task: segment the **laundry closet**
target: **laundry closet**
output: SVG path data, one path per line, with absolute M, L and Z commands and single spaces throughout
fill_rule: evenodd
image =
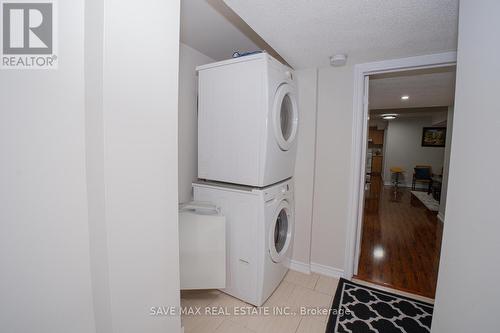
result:
M 298 125 L 297 88 L 293 70 L 265 52 L 258 52 L 246 55 L 237 55 L 230 59 L 202 65 L 196 68 L 198 85 L 197 114 L 197 179 L 192 183 L 193 201 L 181 203 L 179 220 L 181 289 L 219 289 L 226 293 L 256 306 L 262 305 L 284 278 L 290 263 L 294 232 L 294 188 L 293 177 L 296 154 Z

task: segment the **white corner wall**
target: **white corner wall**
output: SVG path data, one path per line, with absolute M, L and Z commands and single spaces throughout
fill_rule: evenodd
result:
M 451 145 L 453 133 L 453 124 L 454 106 L 449 106 L 447 114 L 447 128 L 446 141 L 443 171 L 442 186 L 440 198 L 440 203 L 439 208 L 438 217 L 443 223 L 445 220 L 445 216 L 447 197 L 448 178 L 449 172 L 449 166 L 451 150 Z
M 328 67 L 319 69 L 318 84 L 318 104 L 316 154 L 312 231 L 311 254 L 311 262 L 320 265 L 332 273 L 342 273 L 344 268 L 346 239 L 346 230 L 348 214 L 348 206 L 351 186 L 351 178 L 353 107 L 354 70 L 352 64 L 344 67 Z
M 500 12 L 500 1 L 490 0 L 480 2 L 472 1 L 461 1 L 460 6 L 457 71 L 453 132 L 445 223 L 434 314 L 431 331 L 435 333 L 498 332 L 498 314 L 500 310 L 500 290 L 497 283 L 500 279 L 499 243 L 500 227 L 498 209 L 498 203 L 500 183 L 497 176 L 500 159 L 499 149 L 500 145 L 500 112 L 496 98 L 500 87 L 500 46 L 497 42 L 500 29 L 500 22 L 497 17 Z
M 310 271 L 311 235 L 313 208 L 314 182 L 316 143 L 317 90 L 317 69 L 309 69 L 295 71 L 295 76 L 297 79 L 299 111 L 299 123 L 297 156 L 294 175 L 295 191 L 295 228 L 293 248 L 292 268 L 306 272 Z
M 0 253 L 0 331 L 12 333 L 39 332 L 44 333 L 87 333 L 95 331 L 91 289 L 85 158 L 84 60 L 84 0 L 58 1 L 59 18 L 59 68 L 55 70 L 0 70 Z
M 341 276 L 344 270 L 347 220 L 349 212 L 348 207 L 351 185 L 352 136 L 354 69 L 353 64 L 342 67 L 329 67 L 297 71 L 299 95 L 300 123 L 299 141 L 295 174 L 295 201 L 296 225 L 292 269 L 304 271 L 310 270 L 333 276 Z
M 383 178 L 386 185 L 391 185 L 391 175 L 390 168 L 396 166 L 403 168 L 405 171 L 401 180 L 402 183 L 409 187 L 412 183 L 413 170 L 416 165 L 431 165 L 433 173 L 440 174 L 444 165 L 445 151 L 445 147 L 422 147 L 421 144 L 423 127 L 428 127 L 433 125 L 433 121 L 432 117 L 416 117 L 414 118 L 401 118 L 389 121 L 386 131 L 384 146 L 384 163 Z
M 195 69 L 197 66 L 213 62 L 214 60 L 198 51 L 185 44 L 181 43 L 180 48 L 179 71 L 179 100 L 178 105 L 179 151 L 178 155 L 179 159 L 178 163 L 179 185 L 178 194 L 180 203 L 188 202 L 192 200 L 192 183 L 197 177 L 197 107 L 198 85 L 198 76 Z
M 180 332 L 180 320 L 179 316 L 150 316 L 150 308 L 161 306 L 179 306 L 178 217 L 178 92 L 180 1 L 146 0 L 140 2 L 128 0 L 106 0 L 104 6 L 103 106 L 105 211 L 108 254 L 110 298 L 113 331 L 117 333 L 156 332 Z

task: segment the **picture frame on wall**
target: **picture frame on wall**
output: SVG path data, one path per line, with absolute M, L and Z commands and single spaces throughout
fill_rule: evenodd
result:
M 446 127 L 424 127 L 423 129 L 422 140 L 422 147 L 445 147 L 446 139 Z

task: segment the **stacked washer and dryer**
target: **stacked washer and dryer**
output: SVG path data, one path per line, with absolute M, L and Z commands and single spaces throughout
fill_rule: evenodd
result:
M 226 286 L 223 291 L 256 306 L 262 305 L 273 292 L 286 274 L 291 254 L 294 225 L 293 176 L 296 154 L 298 123 L 298 113 L 295 84 L 292 70 L 265 53 L 260 53 L 201 66 L 197 68 L 199 76 L 198 133 L 198 181 L 193 184 L 195 201 L 212 203 L 218 206 L 226 219 Z

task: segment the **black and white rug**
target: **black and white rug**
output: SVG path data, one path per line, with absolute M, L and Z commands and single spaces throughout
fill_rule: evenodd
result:
M 344 279 L 340 279 L 333 302 L 332 309 L 328 322 L 326 333 L 421 333 L 426 333 L 430 332 L 433 309 L 433 305 L 431 304 L 364 286 Z

